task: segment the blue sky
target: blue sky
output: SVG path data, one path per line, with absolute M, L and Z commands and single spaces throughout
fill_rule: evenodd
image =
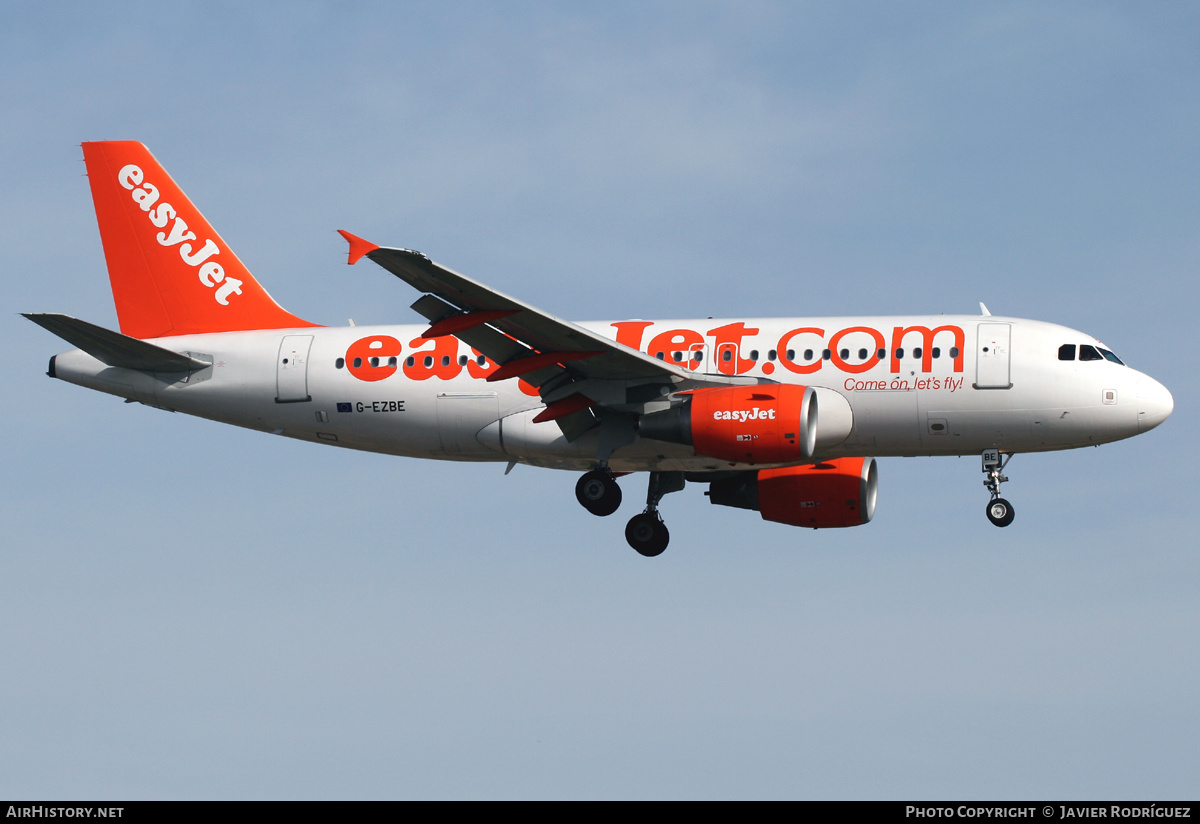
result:
M 55 798 L 641 797 L 962 798 L 1194 798 L 1200 791 L 1200 611 L 1193 353 L 1200 204 L 1199 11 L 1190 3 L 500 3 L 8 3 L 0 6 L 3 298 L 0 350 L 7 396 L 0 504 L 0 796 Z M 15 313 L 55 310 L 116 327 L 78 142 L 106 138 L 144 141 L 280 303 L 316 323 L 409 323 L 414 293 L 374 266 L 347 267 L 338 229 L 412 249 L 566 318 L 974 312 L 980 299 L 995 313 L 1055 321 L 1093 334 L 1174 392 L 1174 417 L 1147 436 L 1097 449 L 1014 458 L 1005 490 L 1018 515 L 1006 531 L 988 525 L 977 459 L 882 459 L 879 513 L 867 527 L 811 533 L 709 505 L 696 484 L 663 502 L 673 544 L 650 562 L 623 543 L 623 515 L 599 521 L 575 504 L 572 474 L 420 462 L 327 449 L 165 413 L 46 379 L 45 363 L 62 343 Z M 627 478 L 626 501 L 641 499 L 643 480 Z

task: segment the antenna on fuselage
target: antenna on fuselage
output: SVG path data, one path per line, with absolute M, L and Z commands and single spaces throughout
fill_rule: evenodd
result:
M 991 316 L 991 312 L 990 312 L 982 301 L 979 304 L 982 316 Z

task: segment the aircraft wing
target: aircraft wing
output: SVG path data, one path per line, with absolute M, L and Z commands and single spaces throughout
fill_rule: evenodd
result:
M 519 377 L 538 388 L 548 408 L 540 417 L 544 421 L 571 416 L 573 431 L 584 421 L 576 414 L 595 405 L 619 408 L 628 405 L 631 397 L 659 397 L 659 393 L 636 392 L 636 387 L 648 385 L 666 386 L 672 391 L 710 386 L 738 385 L 757 380 L 694 372 L 650 356 L 536 308 L 446 268 L 415 251 L 377 246 L 344 231 L 339 231 L 350 244 L 349 264 L 366 257 L 425 294 L 412 307 L 433 323 L 425 337 L 452 334 L 500 365 L 489 380 Z M 595 420 L 588 415 L 586 423 L 589 427 Z M 569 439 L 573 435 L 562 426 Z

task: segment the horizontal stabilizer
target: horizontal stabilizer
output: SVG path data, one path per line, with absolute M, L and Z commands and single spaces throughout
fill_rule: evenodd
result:
M 72 317 L 55 313 L 23 313 L 25 317 L 109 366 L 149 372 L 184 372 L 206 368 L 210 364 Z

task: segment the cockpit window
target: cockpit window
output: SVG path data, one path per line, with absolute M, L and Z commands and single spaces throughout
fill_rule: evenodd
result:
M 1120 365 L 1125 365 L 1112 351 L 1096 346 L 1084 344 L 1078 346 L 1080 361 L 1096 361 L 1105 360 Z M 1075 359 L 1076 344 L 1064 344 L 1059 347 L 1058 354 L 1059 360 L 1070 361 Z

